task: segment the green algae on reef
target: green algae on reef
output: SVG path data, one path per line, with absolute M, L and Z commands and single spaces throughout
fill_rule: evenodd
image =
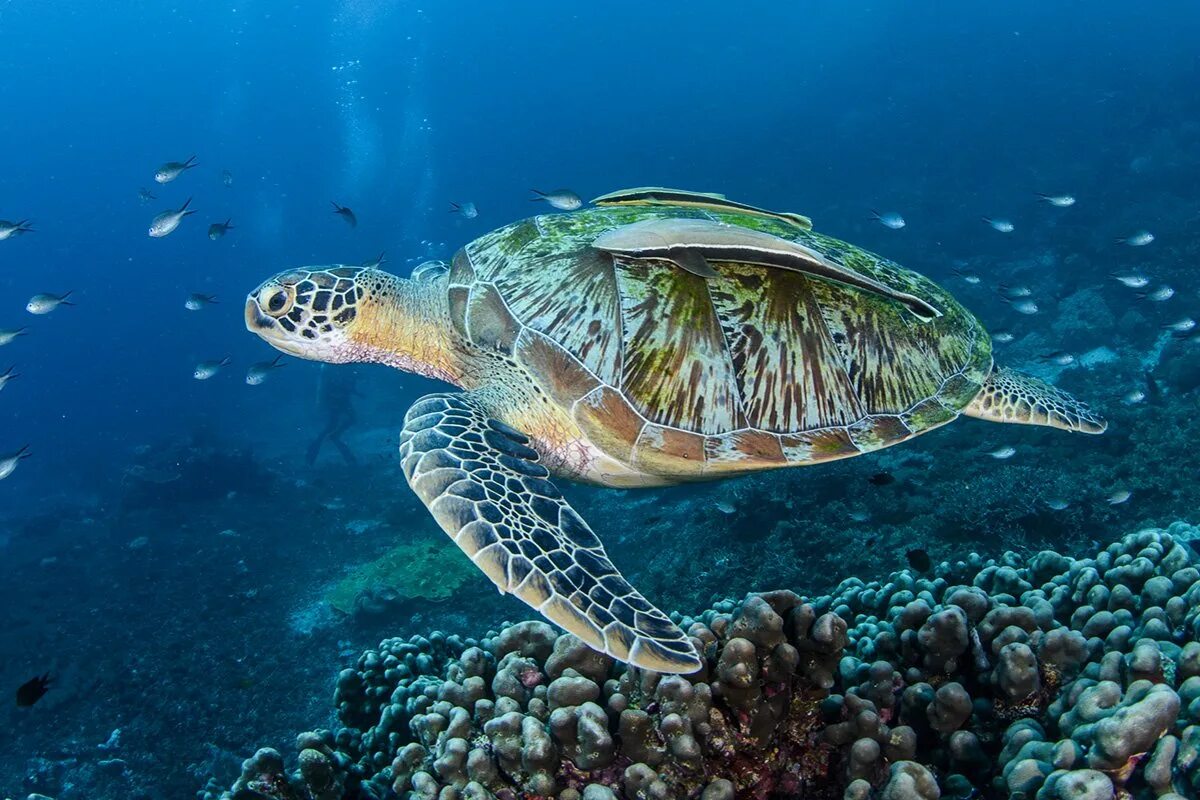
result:
M 365 593 L 392 590 L 402 599 L 433 601 L 446 600 L 453 596 L 463 584 L 476 578 L 476 573 L 469 561 L 462 557 L 457 548 L 439 538 L 417 543 L 404 543 L 393 548 L 374 561 L 361 565 L 331 588 L 325 595 L 326 601 L 337 611 L 349 615 L 354 614 L 356 600 Z

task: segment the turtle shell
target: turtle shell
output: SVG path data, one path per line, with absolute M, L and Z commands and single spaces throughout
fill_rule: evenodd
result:
M 595 208 L 531 218 L 483 235 L 455 255 L 447 282 L 454 328 L 478 346 L 508 354 L 526 367 L 555 401 L 567 408 L 596 445 L 614 457 L 654 474 L 702 476 L 842 458 L 893 444 L 952 420 L 976 395 L 991 368 L 991 340 L 978 320 L 929 279 L 846 243 L 766 217 L 674 206 Z M 890 298 L 803 273 L 741 262 L 713 261 L 718 277 L 705 279 L 666 261 L 632 258 L 599 251 L 591 245 L 597 237 L 620 226 L 662 217 L 710 219 L 763 232 L 802 244 L 841 265 L 932 303 L 943 315 L 922 322 Z

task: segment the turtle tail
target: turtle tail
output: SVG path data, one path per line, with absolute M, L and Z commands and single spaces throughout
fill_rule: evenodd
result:
M 962 413 L 968 416 L 996 422 L 1046 426 L 1082 433 L 1099 434 L 1106 430 L 1107 422 L 1085 404 L 1063 391 L 1037 378 L 1006 368 L 994 368 L 977 395 Z

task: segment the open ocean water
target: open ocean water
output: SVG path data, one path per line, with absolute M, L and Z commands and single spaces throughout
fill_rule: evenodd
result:
M 1029 2 L 928 6 L 894 3 L 389 2 L 0 2 L 0 690 L 0 799 L 216 800 L 904 798 L 1200 798 L 1200 401 L 1200 11 L 1193 3 Z M 963 418 L 897 447 L 877 450 L 859 430 L 804 452 L 858 457 L 702 482 L 662 452 L 760 462 L 783 435 L 904 412 L 961 371 L 970 391 L 940 406 L 950 420 L 990 374 L 992 360 L 1034 378 L 1036 416 L 1057 386 L 1107 422 L 1102 436 Z M 812 272 L 834 265 L 895 282 L 895 272 L 783 219 L 747 214 L 698 195 L 618 208 L 588 201 L 627 187 L 671 187 L 812 218 L 812 229 L 922 274 L 930 301 L 953 313 L 934 322 L 881 310 L 865 340 L 862 306 L 837 316 L 810 291 L 893 298 Z M 418 469 L 451 468 L 483 523 L 457 542 L 470 553 L 508 536 L 509 554 L 465 557 L 441 530 L 466 523 L 460 505 L 434 518 L 408 485 L 397 447 L 408 409 L 422 396 L 456 389 L 503 386 L 407 446 L 434 450 Z M 577 407 L 580 363 L 602 377 L 600 338 L 612 332 L 615 388 L 590 445 L 534 409 Z M 350 350 L 312 349 L 357 321 L 317 307 L 311 341 L 278 322 L 292 307 L 357 301 L 359 341 L 388 364 L 339 364 Z M 516 390 L 512 318 L 553 338 L 573 324 L 586 339 L 532 370 L 544 388 Z M 567 238 L 637 220 L 638 209 L 660 222 L 702 216 L 700 227 L 661 228 L 620 252 Z M 634 633 L 676 643 L 694 671 L 628 667 Z M 618 311 L 570 301 L 588 279 L 556 267 L 558 257 L 605 271 Z M 756 310 L 785 306 L 820 342 L 750 324 Z M 409 279 L 388 296 L 346 290 L 338 277 L 369 287 L 375 269 Z M 312 265 L 354 267 L 313 286 L 272 275 Z M 724 293 L 741 268 L 769 287 L 758 301 Z M 543 462 L 613 564 L 541 481 Z M 666 426 L 623 439 L 617 407 Z M 755 422 L 774 402 L 806 423 Z M 777 350 L 796 353 L 795 370 L 770 361 Z M 452 439 L 476 455 L 445 462 Z M 538 214 L 500 239 L 472 240 Z M 718 343 L 703 369 L 706 324 Z M 983 352 L 972 374 L 962 342 Z M 822 381 L 861 387 L 853 398 Z M 767 439 L 729 437 L 757 427 Z

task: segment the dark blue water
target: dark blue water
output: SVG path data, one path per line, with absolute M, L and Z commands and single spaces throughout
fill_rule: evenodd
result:
M 1130 511 L 1081 510 L 1069 530 L 1081 542 L 1195 511 L 1184 460 L 1189 444 L 1187 398 L 1200 384 L 1197 346 L 1173 341 L 1151 358 L 1162 325 L 1200 312 L 1194 265 L 1200 250 L 1200 15 L 1190 3 L 1007 3 L 953 10 L 882 4 L 573 4 L 441 2 L 39 3 L 0 0 L 0 219 L 32 219 L 36 232 L 0 243 L 0 328 L 28 326 L 28 335 L 0 349 L 0 370 L 14 363 L 21 376 L 0 393 L 0 454 L 28 445 L 32 454 L 0 487 L 0 580 L 9 627 L 0 629 L 0 690 L 50 667 L 71 675 L 53 708 L 0 713 L 0 795 L 25 791 L 30 760 L 72 750 L 58 741 L 159 724 L 136 747 L 158 747 L 178 764 L 127 753 L 139 791 L 195 789 L 207 759 L 202 730 L 173 738 L 165 709 L 191 653 L 238 652 L 202 663 L 211 683 L 188 698 L 239 731 L 217 745 L 239 755 L 300 722 L 267 709 L 276 678 L 249 667 L 261 695 L 229 694 L 241 679 L 211 672 L 257 653 L 265 631 L 275 631 L 345 564 L 371 559 L 397 534 L 380 528 L 363 543 L 343 541 L 344 507 L 436 535 L 390 460 L 404 409 L 435 383 L 381 369 L 361 370 L 356 470 L 328 452 L 313 470 L 302 459 L 319 418 L 316 365 L 291 360 L 262 387 L 243 383 L 245 367 L 275 354 L 242 326 L 242 298 L 266 276 L 295 264 L 359 263 L 383 252 L 399 274 L 426 258 L 447 258 L 470 238 L 539 210 L 528 190 L 570 187 L 585 199 L 628 185 L 680 186 L 810 215 L 819 230 L 881 253 L 948 285 L 989 327 L 1017 333 L 1013 361 L 1032 365 L 1047 350 L 1112 350 L 1116 366 L 1064 370 L 1061 383 L 1112 411 L 1115 437 L 1102 444 L 979 427 L 927 438 L 912 447 L 932 464 L 963 457 L 985 485 L 997 464 L 967 449 L 1011 441 L 1040 450 L 1039 473 L 1001 484 L 986 513 L 1042 543 L 1052 525 L 997 511 L 1051 474 L 1061 495 L 1097 498 L 1125 483 L 1154 488 L 1158 501 Z M 799 545 L 787 566 L 737 567 L 688 596 L 675 579 L 648 578 L 642 588 L 668 605 L 781 585 L 816 587 L 845 576 L 813 565 Z M 681 503 L 689 520 L 730 489 L 707 487 L 650 495 L 579 494 L 597 516 L 618 496 L 649 521 L 628 531 L 627 565 L 673 549 L 654 503 Z M 763 493 L 794 491 L 822 506 L 845 499 L 845 485 L 881 468 L 865 459 L 828 472 L 754 479 Z M 388 624 L 357 630 L 344 621 L 327 630 L 320 657 L 279 656 L 308 677 L 314 709 L 323 708 L 340 643 L 369 644 Z M 194 492 L 170 490 L 145 504 L 129 468 L 155 460 L 175 464 L 203 446 L 216 455 L 171 484 L 222 477 Z M 1143 270 L 1178 293 L 1167 306 L 1147 305 L 1107 277 L 1123 268 Z M 778 508 L 736 527 L 705 521 L 696 529 L 719 540 L 766 535 L 792 513 Z M 1018 316 L 989 287 L 1012 280 L 1036 283 L 1046 313 Z M 1074 326 L 1059 324 L 1066 297 L 1091 286 L 1108 311 Z M 1147 358 L 1160 370 L 1161 405 L 1125 407 L 1120 397 L 1140 385 Z M 147 237 L 151 217 L 190 198 L 196 213 L 165 239 Z M 22 309 L 31 294 L 70 291 L 74 304 L 35 318 Z M 166 186 L 152 180 L 157 166 L 195 154 L 199 166 Z M 196 362 L 230 356 L 233 365 L 208 382 L 191 378 Z M 446 605 L 420 622 L 473 624 L 470 611 Z M 217 531 L 236 529 L 247 552 L 210 551 Z M 870 221 L 870 209 L 900 211 L 909 224 L 897 232 Z M 177 628 L 171 655 L 146 655 L 162 625 Z M 231 598 L 263 584 L 272 601 L 255 609 Z M 192 291 L 216 295 L 220 304 L 192 313 L 182 306 Z M 1069 210 L 1039 205 L 1035 192 L 1078 196 Z M 139 561 L 126 546 L 141 535 L 164 543 Z M 1142 228 L 1157 240 L 1143 249 L 1112 244 Z M 352 230 L 332 213 L 330 200 L 352 207 L 360 223 Z M 447 212 L 451 201 L 477 203 L 479 218 L 467 220 Z M 982 216 L 1011 218 L 1016 231 L 1004 236 L 979 221 Z M 218 242 L 206 237 L 208 224 L 232 218 L 235 229 Z M 981 275 L 980 288 L 953 278 L 956 262 Z M 313 511 L 329 497 L 337 495 L 336 524 Z M 101 778 L 72 797 L 119 791 Z M 101 628 L 129 631 L 121 641 L 87 639 Z M 902 540 L 909 515 L 902 511 L 886 522 Z M 971 530 L 944 552 L 989 538 Z M 284 635 L 269 648 L 305 647 Z M 524 608 L 514 603 L 495 613 L 516 618 Z M 843 561 L 845 571 L 883 566 Z
M 894 8 L 653 9 L 621 4 L 553 10 L 520 5 L 502 14 L 469 4 L 307 4 L 302 8 L 265 3 L 172 10 L 155 3 L 66 8 L 7 3 L 0 17 L 8 112 L 1 123 L 3 216 L 34 219 L 40 235 L 4 243 L 2 289 L 11 300 L 3 325 L 24 324 L 20 301 L 35 292 L 72 290 L 79 307 L 37 321 L 19 356 L 27 387 L 4 398 L 3 418 L 39 452 L 15 480 L 33 486 L 94 473 L 122 442 L 178 429 L 200 415 L 267 436 L 281 397 L 245 391 L 236 381 L 190 382 L 193 361 L 230 354 L 242 365 L 265 351 L 239 329 L 238 299 L 266 273 L 294 263 L 359 262 L 387 249 L 393 258 L 445 254 L 476 234 L 530 212 L 526 189 L 568 185 L 587 197 L 626 185 L 682 185 L 810 213 L 822 228 L 922 269 L 972 255 L 1002 256 L 1051 225 L 1062 248 L 1095 247 L 1151 223 L 1164 243 L 1183 234 L 1193 170 L 1179 151 L 1195 141 L 1195 14 L 1082 4 L 1050 14 L 1035 4 L 916 19 Z M 146 238 L 149 217 L 190 197 L 197 214 L 167 240 Z M 1084 198 L 1069 216 L 1047 217 L 1031 200 L 1033 191 L 1072 192 Z M 201 166 L 165 188 L 152 185 L 155 167 L 196 153 Z M 911 224 L 899 236 L 867 224 L 869 207 L 901 208 Z M 212 314 L 182 315 L 181 301 L 192 290 L 213 293 L 226 302 Z M 1016 238 L 995 237 L 977 221 L 983 214 L 1010 215 L 1019 226 Z M 474 200 L 482 215 L 462 222 L 444 211 L 450 198 Z M 352 232 L 329 212 L 330 198 L 354 207 L 362 224 Z M 203 236 L 208 224 L 232 216 L 238 231 L 214 244 Z M 1146 203 L 1176 203 L 1181 214 L 1146 213 Z M 159 200 L 142 206 L 135 192 L 142 185 L 158 190 Z M 235 177 L 229 190 L 218 179 L 225 168 Z

